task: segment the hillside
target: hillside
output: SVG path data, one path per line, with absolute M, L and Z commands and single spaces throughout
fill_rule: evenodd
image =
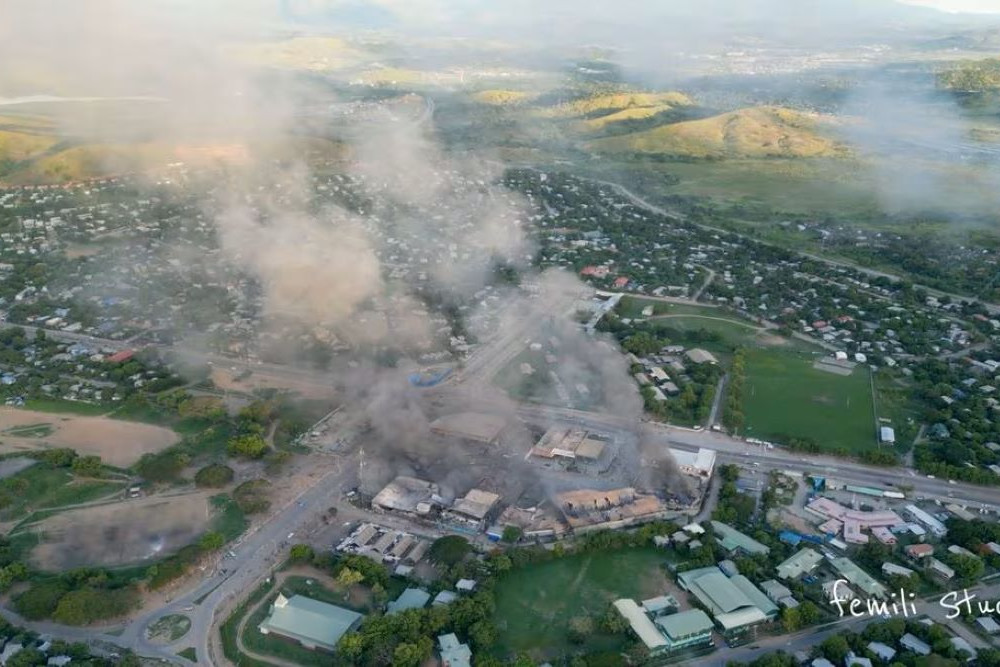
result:
M 666 104 L 660 104 L 646 107 L 633 107 L 581 121 L 579 125 L 581 130 L 591 132 L 600 130 L 614 124 L 629 121 L 637 121 L 649 119 L 659 114 L 673 111 L 677 107 Z
M 555 106 L 542 109 L 538 112 L 540 116 L 570 118 L 620 112 L 624 110 L 658 108 L 662 111 L 684 106 L 693 106 L 694 102 L 687 96 L 678 92 L 666 92 L 662 93 L 625 93 L 603 94 L 579 99 Z
M 492 106 L 511 106 L 523 104 L 537 97 L 537 94 L 523 91 L 496 89 L 478 91 L 471 96 L 477 102 Z
M 649 130 L 590 141 L 585 146 L 596 152 L 633 152 L 659 154 L 692 158 L 831 157 L 845 154 L 845 149 L 835 141 L 822 133 L 819 122 L 811 116 L 788 109 L 777 107 L 754 107 L 726 113 L 703 119 L 664 125 Z
M 13 116 L 0 116 L 0 169 L 5 165 L 16 163 L 39 155 L 56 144 L 57 140 L 52 124 L 33 117 L 12 115 Z

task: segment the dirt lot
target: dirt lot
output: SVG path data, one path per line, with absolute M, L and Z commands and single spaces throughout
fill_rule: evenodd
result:
M 117 420 L 104 417 L 91 417 L 41 412 L 5 407 L 0 408 L 0 453 L 62 447 L 71 448 L 84 455 L 97 454 L 105 463 L 125 468 L 136 462 L 143 454 L 161 451 L 178 441 L 178 435 L 169 429 L 142 423 Z M 43 425 L 51 426 L 52 432 L 42 437 L 19 437 L 10 433 L 12 428 Z
M 61 513 L 43 521 L 34 529 L 41 534 L 40 543 L 32 553 L 32 562 L 45 571 L 59 571 L 86 565 L 116 567 L 161 558 L 188 544 L 207 529 L 210 519 L 209 494 L 200 493 L 166 498 L 149 498 L 117 502 L 112 504 L 78 509 Z
M 273 375 L 264 372 L 256 371 L 244 379 L 236 380 L 233 373 L 227 370 L 216 368 L 212 370 L 211 379 L 217 388 L 224 390 L 251 393 L 256 389 L 267 388 L 283 389 L 293 392 L 306 399 L 329 399 L 336 395 L 331 382 L 329 386 L 308 381 Z

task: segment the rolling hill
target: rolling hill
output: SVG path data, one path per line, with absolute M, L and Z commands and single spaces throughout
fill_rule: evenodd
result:
M 662 111 L 684 106 L 693 106 L 694 102 L 682 93 L 673 91 L 660 93 L 615 93 L 590 96 L 555 106 L 539 109 L 538 114 L 544 117 L 565 118 L 601 115 L 629 110 L 657 107 Z
M 701 119 L 662 125 L 652 129 L 590 141 L 585 145 L 591 150 L 601 153 L 635 152 L 705 159 L 730 158 L 784 158 L 829 157 L 845 155 L 846 149 L 823 132 L 822 124 L 818 119 L 806 114 L 780 107 L 751 107 Z
M 513 106 L 523 104 L 537 97 L 537 94 L 523 91 L 496 89 L 478 91 L 471 96 L 477 102 L 492 106 Z

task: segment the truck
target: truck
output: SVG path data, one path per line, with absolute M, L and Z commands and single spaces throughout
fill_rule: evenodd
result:
M 901 492 L 897 491 L 884 491 L 883 494 L 884 498 L 903 500 L 901 499 L 905 499 L 905 494 Z

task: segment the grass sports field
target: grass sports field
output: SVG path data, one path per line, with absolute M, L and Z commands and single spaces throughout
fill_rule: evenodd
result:
M 650 549 L 629 550 L 577 555 L 519 569 L 515 575 L 505 579 L 497 589 L 496 623 L 500 633 L 497 645 L 512 653 L 527 651 L 537 658 L 556 656 L 575 646 L 569 643 L 567 631 L 571 618 L 587 616 L 598 618 L 604 614 L 613 600 L 620 598 L 646 599 L 664 593 L 667 589 L 667 578 L 662 565 L 665 561 L 663 553 Z M 598 631 L 587 642 L 585 648 L 596 651 L 613 651 L 621 648 L 621 638 L 603 634 Z
M 814 369 L 815 355 L 803 354 L 788 350 L 749 349 L 747 353 L 744 410 L 746 417 L 746 435 L 765 439 L 780 435 L 813 439 L 825 450 L 841 449 L 855 453 L 876 447 L 871 386 L 867 367 L 858 365 L 850 375 L 845 376 Z

